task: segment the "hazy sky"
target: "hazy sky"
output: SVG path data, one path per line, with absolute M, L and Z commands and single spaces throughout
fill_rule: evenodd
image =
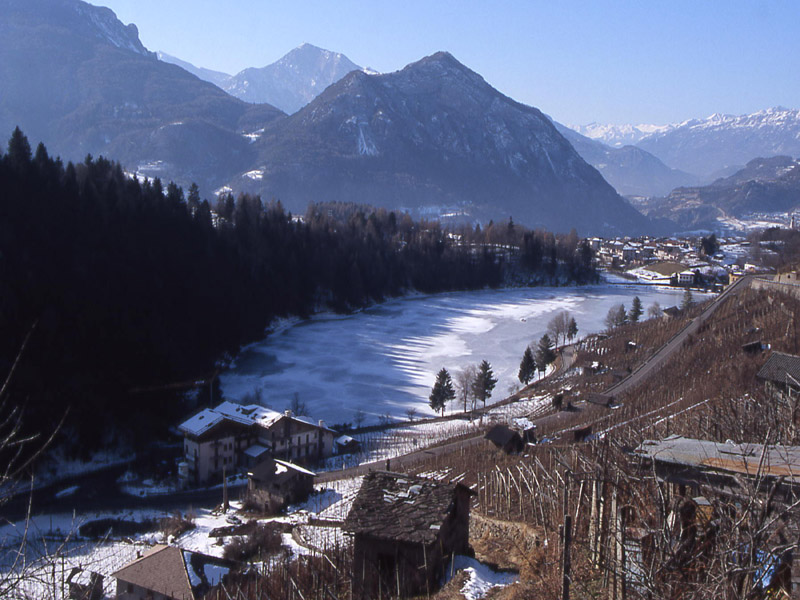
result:
M 151 50 L 161 50 L 200 66 L 233 73 L 250 66 L 265 66 L 304 42 L 343 53 L 356 63 L 383 72 L 393 71 L 438 50 L 447 50 L 507 96 L 537 107 L 565 124 L 608 123 L 669 123 L 719 112 L 741 114 L 773 106 L 800 108 L 800 1 L 690 0 L 617 1 L 449 0 L 404 1 L 363 0 L 293 1 L 249 0 L 91 0 L 114 10 L 123 22 L 137 24 L 142 42 Z

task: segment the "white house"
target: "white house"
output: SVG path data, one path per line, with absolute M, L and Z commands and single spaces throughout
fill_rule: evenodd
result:
M 335 432 L 325 426 L 322 421 L 314 422 L 308 418 L 293 415 L 291 411 L 277 412 L 258 405 L 241 405 L 230 402 L 224 402 L 214 408 L 206 408 L 185 421 L 178 428 L 184 435 L 184 464 L 181 475 L 184 480 L 199 484 L 220 481 L 225 468 L 230 474 L 240 467 L 246 467 L 264 456 L 269 456 L 302 463 L 313 462 L 332 455 Z

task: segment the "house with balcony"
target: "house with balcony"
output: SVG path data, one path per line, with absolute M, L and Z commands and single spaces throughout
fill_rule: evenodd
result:
M 305 417 L 293 415 L 291 411 L 279 412 L 257 405 L 241 405 L 227 401 L 215 407 L 204 409 L 180 424 L 179 429 L 184 434 L 184 459 L 179 469 L 180 475 L 184 482 L 201 485 L 221 482 L 223 470 L 230 474 L 242 468 L 248 468 L 267 457 L 305 464 L 313 463 L 332 455 L 335 432 L 327 427 L 322 421 L 315 422 Z

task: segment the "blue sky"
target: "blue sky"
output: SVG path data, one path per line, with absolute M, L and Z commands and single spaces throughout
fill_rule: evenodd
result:
M 113 9 L 124 23 L 136 22 L 143 42 L 150 50 L 161 50 L 200 66 L 234 73 L 246 67 L 267 65 L 304 42 L 346 54 L 353 62 L 384 72 L 396 70 L 437 50 L 447 50 L 506 95 L 539 108 L 566 124 L 607 123 L 666 123 L 707 116 L 715 112 L 743 114 L 774 106 L 800 108 L 800 2 L 794 0 L 590 1 L 461 0 L 386 2 L 382 0 L 291 1 L 249 0 L 91 0 Z

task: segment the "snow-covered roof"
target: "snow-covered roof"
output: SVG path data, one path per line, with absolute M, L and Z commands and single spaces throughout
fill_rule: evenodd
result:
M 316 476 L 316 473 L 313 472 L 293 463 L 277 459 L 275 459 L 275 463 L 280 466 L 290 469 L 294 470 L 301 473 L 312 476 Z
M 312 419 L 308 417 L 296 415 L 292 415 L 291 418 L 309 425 L 323 429 L 330 432 L 335 432 L 331 429 L 329 427 L 325 426 L 324 422 L 320 421 L 316 422 Z
M 337 445 L 345 445 L 355 441 L 351 436 L 345 435 L 341 435 L 334 440 Z
M 256 425 L 267 428 L 281 418 L 283 414 L 258 405 L 241 405 L 226 401 L 214 408 L 207 408 L 184 422 L 179 426 L 179 430 L 190 435 L 199 436 L 207 432 L 213 427 L 224 420 L 230 420 L 245 425 Z
M 223 420 L 223 416 L 217 413 L 212 409 L 207 408 L 184 422 L 179 426 L 179 430 L 188 434 L 197 436 L 201 435 Z

